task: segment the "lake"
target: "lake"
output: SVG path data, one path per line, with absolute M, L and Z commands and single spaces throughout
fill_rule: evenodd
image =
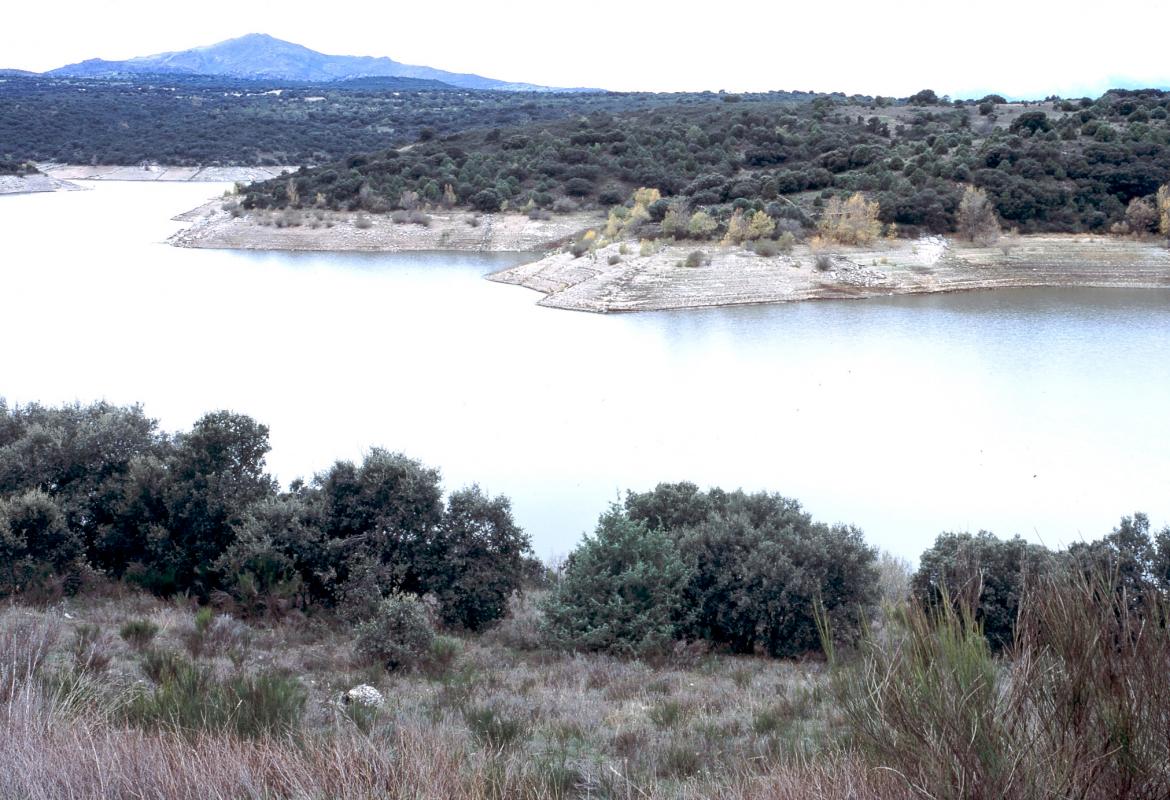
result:
M 169 220 L 226 188 L 207 184 L 89 183 L 92 191 L 0 197 L 0 395 L 10 403 L 137 402 L 167 430 L 187 429 L 203 412 L 225 407 L 251 415 L 271 427 L 270 469 L 283 483 L 322 470 L 338 458 L 358 459 L 370 445 L 401 451 L 441 470 L 448 490 L 476 481 L 489 492 L 507 494 L 540 556 L 564 554 L 623 491 L 676 480 L 781 493 L 799 499 L 817 519 L 855 523 L 875 545 L 912 560 L 943 530 L 990 530 L 1056 545 L 1105 535 L 1124 514 L 1145 510 L 1159 527 L 1170 519 L 1170 291 L 1036 289 L 620 315 L 592 315 L 540 308 L 538 293 L 481 279 L 527 256 L 463 254 L 297 254 L 177 249 L 162 242 L 182 225 Z

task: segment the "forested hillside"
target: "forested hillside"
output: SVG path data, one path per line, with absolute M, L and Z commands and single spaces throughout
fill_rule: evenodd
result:
M 437 81 L 379 76 L 326 83 L 300 83 L 284 80 L 250 81 L 234 79 L 168 75 L 113 79 L 11 77 L 0 82 L 0 158 L 87 164 L 135 165 L 144 161 L 177 166 L 321 164 L 355 154 L 403 145 L 476 127 L 516 126 L 599 112 L 615 112 L 697 102 L 716 95 L 683 95 L 474 91 L 453 88 Z M 777 95 L 795 100 L 809 95 Z
M 984 189 L 1003 224 L 1023 231 L 1103 231 L 1124 220 L 1131 200 L 1153 197 L 1159 185 L 1170 181 L 1170 92 L 1112 91 L 1095 100 L 1052 100 L 1034 104 L 1007 104 L 999 97 L 952 105 L 927 90 L 902 103 L 823 96 L 798 104 L 763 96 L 691 98 L 647 109 L 583 114 L 559 121 L 476 129 L 419 142 L 409 149 L 384 149 L 302 172 L 292 181 L 276 180 L 248 187 L 245 207 L 323 206 L 376 211 L 444 203 L 494 212 L 502 207 L 558 210 L 584 205 L 606 207 L 625 202 L 637 187 L 657 188 L 665 199 L 650 210 L 653 221 L 661 221 L 671 205 L 708 210 L 724 226 L 734 210 L 765 211 L 775 221 L 786 219 L 807 227 L 833 195 L 862 192 L 880 204 L 879 220 L 911 232 L 951 232 L 966 185 Z

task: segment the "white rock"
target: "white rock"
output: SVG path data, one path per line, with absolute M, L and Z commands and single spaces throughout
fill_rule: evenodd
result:
M 344 696 L 345 703 L 378 708 L 384 706 L 385 702 L 383 695 L 375 688 L 365 684 L 352 687 Z

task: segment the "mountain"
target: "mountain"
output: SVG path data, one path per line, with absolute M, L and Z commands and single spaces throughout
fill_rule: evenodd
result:
M 501 81 L 472 74 L 455 73 L 423 66 L 407 65 L 385 57 L 327 55 L 265 34 L 254 33 L 208 46 L 117 61 L 91 59 L 49 71 L 45 75 L 69 77 L 105 77 L 132 74 L 173 74 L 219 76 L 250 79 L 272 79 L 311 82 L 324 82 L 373 77 L 395 77 L 431 80 L 466 89 L 512 91 L 554 91 L 551 87 Z

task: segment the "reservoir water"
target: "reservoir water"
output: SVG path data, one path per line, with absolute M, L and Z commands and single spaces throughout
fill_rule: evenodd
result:
M 1058 545 L 1107 533 L 1124 514 L 1145 510 L 1159 527 L 1170 521 L 1170 290 L 1021 290 L 604 316 L 540 308 L 535 292 L 482 280 L 482 275 L 527 257 L 461 254 L 305 254 L 183 250 L 162 243 L 182 225 L 169 220 L 226 188 L 207 184 L 90 183 L 84 192 L 0 197 L 0 393 L 9 403 L 138 402 L 168 430 L 186 429 L 206 411 L 225 407 L 249 414 L 271 427 L 270 469 L 284 483 L 379 445 L 441 468 L 448 490 L 473 482 L 508 497 L 540 556 L 565 553 L 623 491 L 675 480 L 777 492 L 800 499 L 817 519 L 857 524 L 872 543 L 912 560 L 943 530 L 989 530 Z

